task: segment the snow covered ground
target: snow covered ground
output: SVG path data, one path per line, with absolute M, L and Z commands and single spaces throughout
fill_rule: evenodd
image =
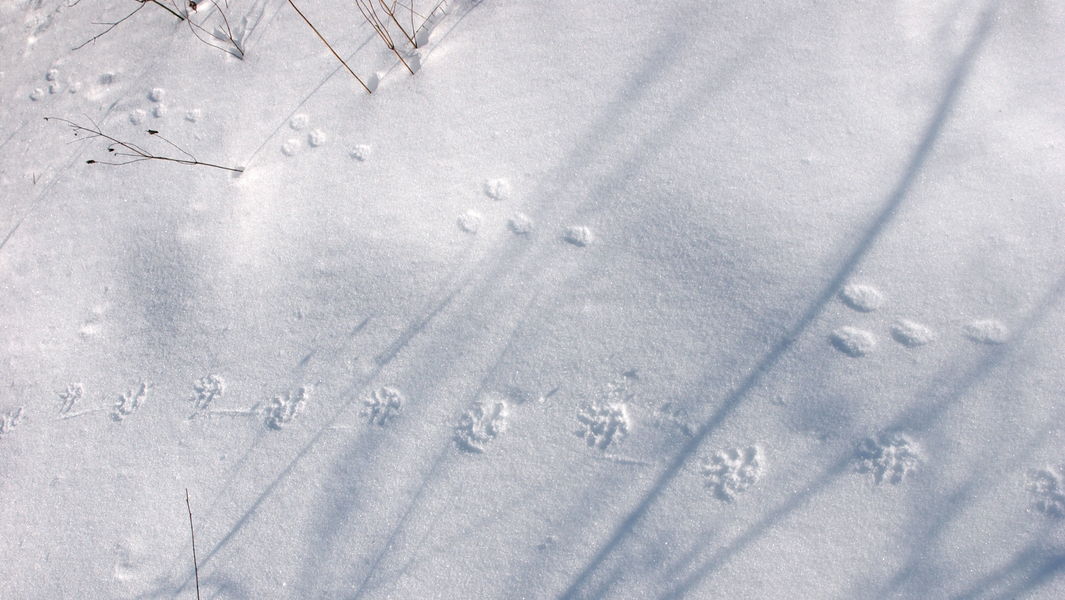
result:
M 391 27 L 400 55 L 420 70 L 412 77 L 351 3 L 299 0 L 297 6 L 375 93 L 368 95 L 285 0 L 202 1 L 192 16 L 202 32 L 175 18 L 186 6 L 130 0 L 0 0 L 0 598 L 196 598 L 185 490 L 191 495 L 202 598 L 565 598 L 1062 598 L 1065 584 L 1065 4 L 1051 0 L 750 1 L 454 0 L 434 12 L 435 27 L 417 52 Z M 116 167 L 107 143 L 70 123 L 99 131 L 155 155 L 244 169 L 241 173 L 152 159 Z M 210 37 L 223 14 L 244 57 L 226 40 Z M 418 26 L 438 4 L 416 1 Z

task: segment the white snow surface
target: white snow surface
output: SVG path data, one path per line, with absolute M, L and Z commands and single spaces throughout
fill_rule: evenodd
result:
M 0 0 L 0 599 L 196 599 L 189 516 L 191 506 L 202 599 L 1065 598 L 1065 116 L 1065 3 L 1048 0 L 750 1 L 452 0 L 396 5 L 400 23 L 427 24 L 415 50 L 393 22 L 394 54 L 351 4 L 301 0 L 294 3 L 374 92 L 369 95 L 285 0 L 199 2 L 191 27 L 163 8 L 188 12 L 173 0 Z M 870 352 L 841 352 L 840 332 L 859 332 Z M 136 151 L 234 169 L 151 159 L 113 167 Z M 223 13 L 243 58 L 224 36 Z M 613 434 L 589 445 L 594 427 Z M 95 127 L 126 147 L 91 136 Z M 587 416 L 608 407 L 608 424 Z

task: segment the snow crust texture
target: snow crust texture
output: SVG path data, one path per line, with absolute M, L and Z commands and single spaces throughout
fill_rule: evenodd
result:
M 488 443 L 506 430 L 508 409 L 505 401 L 491 401 L 479 403 L 465 412 L 460 419 L 455 429 L 455 440 L 459 447 L 470 452 L 483 453 Z
M 718 451 L 703 463 L 702 472 L 706 479 L 706 487 L 712 491 L 716 497 L 724 501 L 731 502 L 738 494 L 746 491 L 758 482 L 763 475 L 765 462 L 763 452 L 760 446 L 753 445 L 741 448 L 731 448 Z
M 922 459 L 919 447 L 910 437 L 901 433 L 882 433 L 876 437 L 863 440 L 857 449 L 857 470 L 862 473 L 871 473 L 877 485 L 886 481 L 896 485 L 917 468 Z

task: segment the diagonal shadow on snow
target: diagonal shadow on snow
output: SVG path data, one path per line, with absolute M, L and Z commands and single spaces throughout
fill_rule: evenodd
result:
M 616 527 L 611 536 L 558 597 L 566 600 L 584 597 L 583 590 L 602 565 L 619 547 L 656 502 L 665 489 L 708 437 L 776 365 L 792 344 L 823 311 L 893 219 L 926 161 L 948 118 L 968 74 L 990 30 L 995 10 L 993 6 L 983 13 L 979 25 L 951 73 L 939 103 L 900 178 L 875 217 L 840 265 L 835 274 L 796 322 L 783 337 L 755 366 L 737 388 L 727 395 L 719 407 L 698 429 L 693 436 L 669 463 L 643 498 Z M 803 503 L 807 497 L 827 486 L 832 474 L 843 473 L 850 456 L 836 463 L 822 483 L 808 492 L 797 496 L 777 509 L 760 525 L 741 538 L 738 548 L 744 546 L 771 524 Z M 694 584 L 700 577 L 664 597 L 677 597 Z M 699 571 L 703 574 L 719 562 L 715 560 Z

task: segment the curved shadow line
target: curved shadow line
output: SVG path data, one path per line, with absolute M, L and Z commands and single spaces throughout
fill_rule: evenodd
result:
M 705 421 L 658 478 L 646 496 L 617 527 L 615 532 L 559 598 L 569 600 L 575 598 L 583 585 L 650 509 L 667 485 L 678 473 L 703 442 L 724 420 L 775 365 L 788 349 L 793 341 L 800 336 L 824 309 L 856 268 L 859 262 L 891 221 L 925 162 L 948 117 L 971 66 L 988 34 L 995 11 L 993 7 L 984 11 L 976 31 L 959 59 L 947 84 L 944 94 L 902 176 L 866 232 L 854 247 L 834 276 L 797 322 L 757 365 L 738 387 L 726 397 L 721 406 Z

